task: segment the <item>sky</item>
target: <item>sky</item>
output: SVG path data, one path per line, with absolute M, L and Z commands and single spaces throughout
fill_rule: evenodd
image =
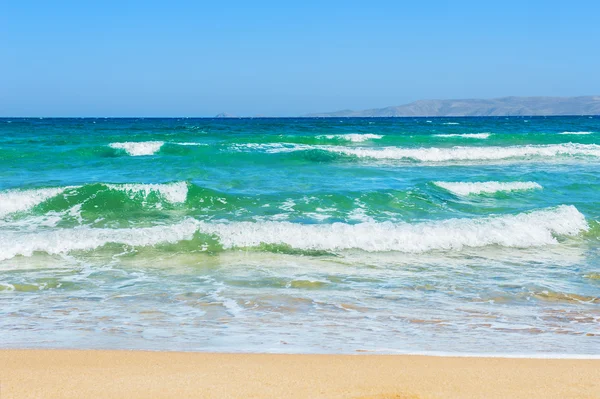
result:
M 393 106 L 421 99 L 483 98 L 507 96 L 555 96 L 600 95 L 600 1 L 509 0 L 499 1 L 351 1 L 178 1 L 126 1 L 0 0 L 0 116 L 212 116 L 223 112 L 238 116 L 294 116 L 308 113 Z

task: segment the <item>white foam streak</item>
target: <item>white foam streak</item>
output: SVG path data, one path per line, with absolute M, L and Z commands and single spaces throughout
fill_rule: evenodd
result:
M 184 182 L 175 182 L 177 183 L 159 184 L 107 184 L 106 186 L 110 189 L 125 192 L 132 200 L 138 195 L 143 195 L 146 199 L 151 193 L 155 193 L 168 202 L 175 204 L 176 203 L 182 203 L 186 201 L 188 190 L 188 185 Z
M 176 142 L 178 143 L 174 143 L 174 144 L 182 146 L 207 146 L 209 145 L 205 143 L 191 142 Z
M 353 134 L 349 134 L 327 135 L 317 136 L 317 138 L 336 139 L 349 141 L 354 142 L 364 142 L 370 140 L 376 139 L 380 139 L 384 136 L 375 134 L 359 134 L 355 133 Z
M 472 219 L 455 219 L 415 224 L 394 224 L 390 222 L 378 223 L 371 222 L 352 225 L 343 223 L 308 225 L 285 222 L 256 222 L 210 223 L 200 222 L 199 229 L 203 233 L 217 235 L 224 248 L 253 247 L 263 244 L 285 244 L 297 249 L 314 250 L 335 250 L 358 249 L 369 251 L 393 251 L 417 253 L 433 250 L 459 250 L 465 247 L 481 247 L 490 245 L 523 248 L 557 243 L 555 236 L 564 235 L 572 236 L 588 228 L 584 217 L 574 206 L 562 206 L 555 208 L 514 215 Z
M 86 227 L 79 227 L 71 229 L 60 229 L 30 233 L 14 232 L 0 232 L 0 260 L 10 259 L 18 255 L 30 256 L 37 251 L 52 254 L 62 254 L 77 250 L 90 250 L 98 248 L 109 243 L 114 243 L 132 246 L 150 246 L 162 243 L 174 243 L 192 238 L 198 224 L 190 218 L 180 223 L 172 225 L 141 228 L 115 229 L 98 229 Z
M 163 146 L 164 142 L 160 141 L 149 141 L 147 142 L 128 142 L 110 143 L 109 147 L 116 149 L 121 149 L 125 151 L 132 156 L 143 156 L 152 155 L 159 151 L 162 146 Z
M 267 153 L 279 153 L 292 152 L 304 150 L 311 150 L 320 148 L 322 146 L 316 146 L 304 144 L 284 143 L 249 143 L 245 144 L 233 144 L 231 148 L 240 151 L 248 149 L 253 150 L 258 150 L 263 151 Z M 322 147 L 328 147 L 327 145 Z
M 458 137 L 464 138 L 481 139 L 486 139 L 490 137 L 491 133 L 466 133 L 464 134 L 437 134 L 433 136 L 438 137 L 447 138 Z
M 600 157 L 600 145 L 594 144 L 584 144 L 570 143 L 543 145 L 501 146 L 476 146 L 430 147 L 411 148 L 407 147 L 384 147 L 380 148 L 364 147 L 353 147 L 329 145 L 315 145 L 284 143 L 251 143 L 234 145 L 231 147 L 236 150 L 259 150 L 268 153 L 280 153 L 310 150 L 320 150 L 364 158 L 400 160 L 404 159 L 425 162 L 474 161 L 503 160 L 525 158 L 549 158 L 563 156 L 587 156 Z
M 589 156 L 600 157 L 600 145 L 592 144 L 584 144 L 564 143 L 566 144 L 512 146 L 504 147 L 500 146 L 474 147 L 457 146 L 450 148 L 425 147 L 419 148 L 385 147 L 381 149 L 367 148 L 351 148 L 336 146 L 322 146 L 321 149 L 333 152 L 361 157 L 380 159 L 410 159 L 425 162 L 466 161 L 499 160 L 517 158 L 540 157 L 575 156 Z
M 475 194 L 505 192 L 522 190 L 543 189 L 540 184 L 533 182 L 500 182 L 496 181 L 480 182 L 443 182 L 434 182 L 434 184 L 457 195 L 464 196 Z
M 460 250 L 466 247 L 481 247 L 491 245 L 520 248 L 556 244 L 556 236 L 572 236 L 588 229 L 585 218 L 574 206 L 563 206 L 514 215 L 469 219 L 453 219 L 412 224 L 386 222 L 382 223 L 370 222 L 351 225 L 343 223 L 307 225 L 282 221 L 246 222 L 224 222 L 218 223 L 200 222 L 190 218 L 176 224 L 141 228 L 114 229 L 81 227 L 70 229 L 56 229 L 30 232 L 0 231 L 0 260 L 10 259 L 18 255 L 30 256 L 37 251 L 52 254 L 62 254 L 77 250 L 92 250 L 111 243 L 133 246 L 151 246 L 163 243 L 173 243 L 192 239 L 196 231 L 217 236 L 224 249 L 254 247 L 264 244 L 284 244 L 298 249 L 330 251 L 356 249 L 373 252 L 386 251 L 396 251 L 410 253 L 419 253 L 434 250 Z
M 0 192 L 0 218 L 12 213 L 26 211 L 47 200 L 64 192 L 68 187 L 60 187 L 58 188 L 47 188 L 24 190 L 19 190 L 17 189 Z
M 580 131 L 574 132 L 567 131 L 559 133 L 561 135 L 588 135 L 592 134 L 592 132 L 586 131 Z

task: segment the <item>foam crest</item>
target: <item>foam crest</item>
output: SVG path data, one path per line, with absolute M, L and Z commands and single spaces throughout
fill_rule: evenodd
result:
M 543 189 L 540 184 L 533 182 L 500 182 L 496 181 L 480 182 L 443 182 L 439 181 L 434 183 L 435 185 L 460 196 L 465 196 L 475 194 L 505 192 L 522 190 Z
M 321 149 L 333 152 L 361 157 L 380 159 L 410 159 L 424 162 L 469 161 L 502 160 L 506 159 L 536 157 L 544 158 L 562 156 L 589 156 L 600 157 L 600 145 L 592 144 L 584 144 L 566 143 L 564 144 L 541 145 L 509 146 L 505 147 L 499 146 L 477 147 L 458 146 L 450 148 L 425 147 L 419 148 L 385 147 L 381 149 L 367 148 L 350 148 L 338 146 L 321 146 Z
M 585 218 L 574 206 L 563 206 L 514 215 L 471 219 L 455 219 L 415 224 L 396 224 L 389 222 L 380 223 L 370 222 L 351 225 L 343 223 L 309 225 L 270 221 L 263 222 L 199 223 L 199 229 L 202 233 L 217 235 L 224 248 L 256 247 L 262 244 L 285 244 L 297 249 L 330 251 L 335 250 L 358 249 L 374 252 L 379 251 L 393 251 L 417 253 L 435 250 L 459 250 L 465 247 L 481 247 L 490 245 L 523 248 L 557 243 L 556 236 L 572 236 L 588 229 Z
M 0 218 L 12 213 L 26 211 L 47 200 L 62 193 L 70 187 L 59 187 L 57 188 L 47 188 L 24 190 L 19 190 L 17 189 L 0 192 Z
M 364 147 L 351 147 L 331 145 L 314 145 L 287 143 L 251 143 L 233 145 L 232 149 L 240 151 L 245 150 L 256 150 L 268 153 L 281 153 L 311 150 L 319 150 L 362 158 L 397 160 L 404 159 L 425 162 L 472 161 L 488 161 L 530 158 L 550 158 L 562 156 L 583 156 L 600 157 L 600 145 L 592 144 L 565 143 L 561 144 L 510 146 L 482 146 L 426 147 L 413 148 L 405 147 L 384 147 L 380 148 Z
M 110 189 L 125 192 L 131 199 L 135 199 L 136 196 L 141 195 L 146 198 L 153 193 L 157 194 L 166 201 L 174 204 L 177 203 L 182 203 L 186 201 L 188 190 L 187 182 L 177 182 L 176 183 L 160 184 L 109 184 L 105 185 Z
M 364 142 L 370 140 L 376 139 L 380 139 L 384 136 L 375 134 L 359 134 L 356 133 L 352 134 L 347 134 L 329 135 L 325 135 L 317 136 L 317 138 L 336 139 L 349 141 L 354 142 Z
M 164 142 L 160 141 L 150 141 L 146 142 L 126 142 L 110 143 L 109 147 L 116 149 L 120 149 L 126 151 L 129 155 L 134 156 L 143 156 L 152 155 L 159 151 L 162 146 L 163 146 Z
M 563 135 L 588 135 L 592 134 L 592 132 L 586 131 L 575 131 L 573 132 L 569 131 L 565 131 L 558 134 Z
M 299 224 L 281 221 L 247 222 L 203 222 L 189 218 L 177 224 L 138 228 L 113 229 L 103 228 L 77 227 L 70 229 L 51 229 L 39 231 L 0 231 L 0 260 L 6 260 L 19 255 L 30 256 L 35 252 L 44 252 L 50 254 L 63 254 L 78 250 L 92 250 L 111 243 L 138 247 L 191 240 L 196 232 L 216 236 L 224 249 L 254 247 L 265 244 L 286 245 L 296 249 L 334 251 L 338 250 L 357 249 L 371 252 L 394 251 L 410 253 L 419 253 L 434 250 L 460 250 L 466 247 L 482 247 L 492 245 L 520 248 L 557 244 L 557 236 L 573 236 L 589 229 L 585 218 L 574 206 L 563 206 L 514 215 L 469 219 L 453 219 L 412 224 L 386 222 L 382 223 L 370 222 L 355 224 L 338 223 L 330 224 Z
M 267 153 L 273 153 L 292 152 L 306 150 L 312 150 L 320 148 L 322 146 L 317 146 L 305 144 L 283 143 L 248 143 L 244 144 L 233 144 L 231 148 L 235 150 L 241 151 L 246 150 L 256 150 L 263 151 Z M 328 147 L 327 145 L 322 147 Z
M 490 137 L 491 133 L 466 133 L 464 134 L 437 134 L 433 136 L 436 137 L 449 138 L 456 137 L 464 138 L 481 139 L 486 139 Z
M 187 219 L 179 224 L 141 228 L 111 229 L 101 228 L 77 227 L 72 229 L 58 229 L 35 232 L 0 232 L 0 260 L 10 259 L 18 255 L 31 256 L 35 252 L 43 252 L 53 255 L 66 253 L 77 250 L 92 250 L 111 243 L 133 246 L 150 246 L 165 243 L 176 243 L 180 241 L 192 239 L 197 227 L 197 222 L 192 219 Z

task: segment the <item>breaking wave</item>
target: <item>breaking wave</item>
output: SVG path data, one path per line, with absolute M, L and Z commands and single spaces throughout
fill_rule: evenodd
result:
M 146 198 L 153 193 L 157 194 L 168 202 L 175 204 L 185 202 L 188 194 L 188 185 L 184 182 L 175 182 L 177 183 L 159 184 L 107 184 L 106 186 L 110 189 L 125 192 L 132 200 L 139 196 L 142 196 Z
M 581 144 L 573 143 L 538 145 L 508 146 L 483 146 L 477 147 L 469 146 L 441 147 L 421 147 L 417 148 L 403 147 L 384 147 L 380 148 L 364 147 L 352 147 L 329 145 L 315 145 L 284 143 L 251 143 L 235 145 L 231 148 L 238 151 L 257 150 L 269 153 L 280 153 L 316 150 L 362 158 L 367 158 L 387 160 L 410 160 L 424 162 L 471 161 L 479 161 L 540 158 L 549 158 L 563 156 L 583 156 L 600 157 L 600 145 L 594 144 Z
M 43 202 L 64 192 L 68 187 L 59 187 L 57 188 L 46 188 L 22 190 L 16 189 L 0 192 L 0 218 L 12 213 L 13 213 L 26 211 Z
M 352 142 L 364 142 L 370 140 L 377 139 L 381 139 L 384 135 L 370 134 L 359 134 L 356 133 L 352 134 L 347 134 L 329 135 L 325 135 L 317 136 L 317 138 L 334 139 L 344 140 Z
M 218 223 L 213 224 L 200 222 L 199 229 L 203 233 L 216 235 L 224 248 L 254 247 L 263 244 L 285 244 L 297 249 L 314 250 L 334 250 L 357 249 L 368 251 L 393 251 L 419 253 L 434 250 L 459 250 L 465 247 L 481 247 L 490 245 L 523 248 L 557 243 L 556 236 L 572 236 L 589 228 L 584 217 L 574 206 L 560 206 L 560 207 L 515 215 L 470 219 L 453 219 L 441 221 L 412 224 L 375 223 L 371 222 L 352 225 L 343 223 L 307 225 L 284 222 L 270 222 L 254 223 L 250 222 Z
M 268 153 L 280 153 L 319 149 L 321 147 L 333 147 L 331 146 L 322 146 L 305 144 L 285 143 L 247 143 L 245 144 L 234 144 L 230 147 L 236 151 L 256 150 L 261 151 Z
M 478 161 L 538 157 L 542 158 L 562 156 L 589 156 L 600 157 L 600 145 L 592 144 L 581 144 L 567 143 L 565 144 L 513 146 L 503 147 L 499 146 L 479 147 L 472 147 L 458 146 L 450 148 L 425 147 L 419 148 L 385 147 L 381 149 L 367 148 L 351 148 L 336 146 L 320 146 L 323 150 L 361 157 L 380 159 L 408 159 L 425 162 L 464 161 Z
M 453 193 L 457 195 L 464 196 L 475 194 L 505 192 L 522 190 L 543 189 L 540 184 L 533 182 L 500 182 L 496 181 L 480 182 L 443 182 L 439 181 L 434 183 L 435 185 Z
M 123 150 L 127 153 L 132 156 L 145 156 L 152 155 L 159 151 L 164 144 L 164 142 L 160 141 L 148 141 L 146 142 L 126 142 L 110 143 L 109 146 L 114 149 L 118 149 Z
M 189 219 L 181 223 L 172 225 L 141 228 L 134 228 L 116 229 L 100 228 L 78 227 L 70 229 L 59 229 L 31 233 L 11 232 L 0 232 L 0 260 L 10 259 L 18 255 L 31 256 L 35 252 L 43 252 L 53 255 L 66 253 L 77 250 L 90 250 L 98 248 L 110 243 L 115 243 L 133 246 L 149 246 L 161 243 L 173 243 L 191 239 L 197 227 L 197 222 Z
M 15 213 L 28 211 L 37 206 L 62 194 L 68 193 L 76 201 L 87 201 L 97 196 L 100 192 L 109 190 L 123 193 L 132 200 L 136 201 L 140 200 L 143 206 L 153 195 L 157 199 L 165 201 L 172 204 L 176 204 L 185 202 L 188 194 L 188 185 L 184 182 L 174 182 L 176 183 L 156 184 L 105 184 L 99 183 L 82 186 L 72 186 L 21 190 L 17 189 L 8 190 L 0 192 L 0 218 Z
M 437 134 L 433 136 L 438 137 L 449 138 L 454 137 L 468 138 L 479 139 L 486 139 L 490 137 L 491 133 L 466 133 L 464 134 Z
M 177 224 L 140 228 L 113 229 L 82 227 L 34 232 L 0 232 L 0 261 L 19 255 L 29 256 L 38 251 L 53 254 L 67 253 L 74 250 L 90 250 L 112 243 L 134 246 L 149 246 L 191 240 L 199 233 L 216 238 L 223 249 L 261 247 L 272 245 L 281 245 L 301 250 L 335 251 L 355 249 L 373 252 L 390 251 L 418 253 L 436 250 L 460 250 L 466 247 L 480 247 L 495 245 L 506 247 L 524 248 L 558 243 L 557 237 L 576 235 L 589 228 L 584 216 L 573 206 L 562 205 L 558 207 L 511 215 L 469 219 L 452 219 L 411 224 L 407 223 L 369 222 L 354 224 L 339 223 L 329 224 L 302 224 L 272 221 L 258 222 L 206 222 L 188 218 Z

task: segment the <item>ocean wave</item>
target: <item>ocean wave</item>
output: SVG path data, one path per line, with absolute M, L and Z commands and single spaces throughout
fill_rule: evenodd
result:
M 263 151 L 267 153 L 279 153 L 292 152 L 306 150 L 312 150 L 317 149 L 322 146 L 305 144 L 287 143 L 245 143 L 243 144 L 232 144 L 231 149 L 238 151 L 254 150 Z
M 206 222 L 188 218 L 177 224 L 151 227 L 115 229 L 80 227 L 69 229 L 57 229 L 32 232 L 0 231 L 0 260 L 9 259 L 18 255 L 30 256 L 35 252 L 45 252 L 49 254 L 61 254 L 76 250 L 91 250 L 112 243 L 134 246 L 151 246 L 190 240 L 198 233 L 217 238 L 223 249 L 261 247 L 268 245 L 281 245 L 300 250 L 335 251 L 354 249 L 372 252 L 391 252 L 420 253 L 435 250 L 460 250 L 467 247 L 474 248 L 495 245 L 504 247 L 523 248 L 555 244 L 558 236 L 573 236 L 589 229 L 584 217 L 574 206 L 562 206 L 513 215 L 495 216 L 471 219 L 453 219 L 416 223 L 367 222 L 356 224 L 337 223 L 329 224 L 301 224 L 282 221 L 242 222 Z M 200 250 L 207 243 L 197 245 Z
M 487 139 L 492 134 L 490 133 L 465 133 L 463 134 L 437 134 L 433 136 L 436 137 L 449 138 L 456 137 L 466 138 L 481 139 Z
M 231 148 L 238 151 L 251 150 L 257 150 L 269 153 L 284 153 L 289 152 L 317 150 L 363 158 L 394 160 L 400 160 L 404 159 L 425 162 L 474 161 L 500 160 L 526 158 L 546 158 L 562 156 L 585 156 L 600 157 L 600 145 L 594 144 L 581 144 L 573 143 L 538 145 L 508 146 L 484 146 L 479 147 L 467 146 L 443 147 L 420 147 L 416 148 L 404 147 L 383 147 L 379 148 L 365 147 L 352 147 L 329 145 L 316 145 L 285 143 L 249 143 L 235 145 Z
M 70 229 L 58 229 L 36 232 L 0 232 L 0 260 L 10 259 L 18 255 L 31 256 L 35 252 L 44 252 L 51 255 L 63 254 L 78 250 L 92 250 L 110 243 L 121 244 L 136 247 L 150 246 L 163 243 L 175 243 L 192 238 L 198 227 L 197 222 L 192 219 L 187 219 L 179 224 L 141 228 L 110 229 L 104 228 L 77 227 Z
M 186 201 L 188 193 L 188 185 L 184 182 L 174 182 L 176 183 L 156 184 L 112 184 L 96 183 L 83 186 L 71 186 L 22 190 L 18 189 L 13 189 L 0 192 L 0 218 L 14 213 L 27 211 L 69 190 L 69 195 L 76 201 L 86 201 L 97 196 L 102 191 L 110 190 L 121 192 L 128 196 L 132 200 L 142 200 L 142 205 L 145 205 L 150 196 L 155 195 L 161 200 L 174 204 L 182 203 Z M 69 207 L 73 205 L 69 200 L 65 206 Z
M 200 222 L 199 229 L 202 233 L 217 235 L 223 248 L 235 248 L 254 247 L 264 244 L 285 244 L 297 249 L 332 251 L 336 250 L 357 249 L 374 252 L 381 251 L 393 251 L 415 253 L 425 252 L 433 250 L 459 250 L 465 247 L 481 247 L 491 245 L 524 248 L 558 243 L 555 236 L 573 236 L 589 228 L 583 215 L 574 206 L 558 206 L 560 207 L 513 215 L 471 219 L 452 219 L 441 221 L 412 224 L 395 224 L 390 222 L 378 223 L 370 222 L 351 225 L 342 223 L 307 225 L 284 222 L 257 222 L 210 223 Z
M 134 156 L 143 156 L 152 155 L 159 151 L 162 146 L 164 145 L 164 141 L 148 141 L 146 142 L 124 142 L 110 143 L 109 147 L 126 151 L 129 155 Z
M 496 181 L 478 182 L 443 182 L 439 181 L 434 183 L 435 185 L 453 193 L 457 195 L 464 196 L 474 194 L 506 192 L 522 190 L 543 189 L 540 184 L 533 182 L 500 182 Z
M 565 131 L 558 134 L 563 135 L 589 135 L 593 133 L 594 132 L 586 131 Z
M 188 185 L 184 182 L 175 182 L 177 183 L 157 184 L 105 184 L 109 189 L 114 190 L 121 191 L 127 194 L 132 200 L 141 195 L 146 198 L 153 193 L 157 194 L 166 201 L 174 204 L 185 202 L 188 194 Z
M 51 198 L 61 194 L 70 187 L 60 187 L 56 188 L 46 188 L 22 190 L 16 189 L 8 190 L 0 193 L 0 218 L 13 213 L 26 211 Z
M 455 122 L 447 122 L 443 123 L 443 125 L 458 125 L 461 123 Z
M 182 146 L 207 146 L 209 145 L 205 143 L 191 142 L 175 142 L 177 143 L 172 143 L 174 144 Z
M 370 134 L 360 134 L 355 133 L 351 134 L 345 134 L 329 135 L 325 135 L 317 136 L 317 138 L 333 139 L 344 140 L 354 142 L 364 142 L 370 140 L 377 139 L 381 139 L 384 135 Z
M 336 146 L 320 146 L 323 150 L 360 157 L 379 159 L 409 159 L 424 162 L 469 161 L 503 160 L 507 159 L 535 157 L 544 158 L 562 156 L 589 156 L 600 157 L 600 145 L 592 144 L 581 144 L 567 143 L 565 144 L 539 145 L 509 146 L 505 147 L 498 146 L 480 147 L 472 147 L 458 146 L 450 148 L 425 147 L 417 148 L 385 147 L 380 149 L 370 148 L 351 148 Z

